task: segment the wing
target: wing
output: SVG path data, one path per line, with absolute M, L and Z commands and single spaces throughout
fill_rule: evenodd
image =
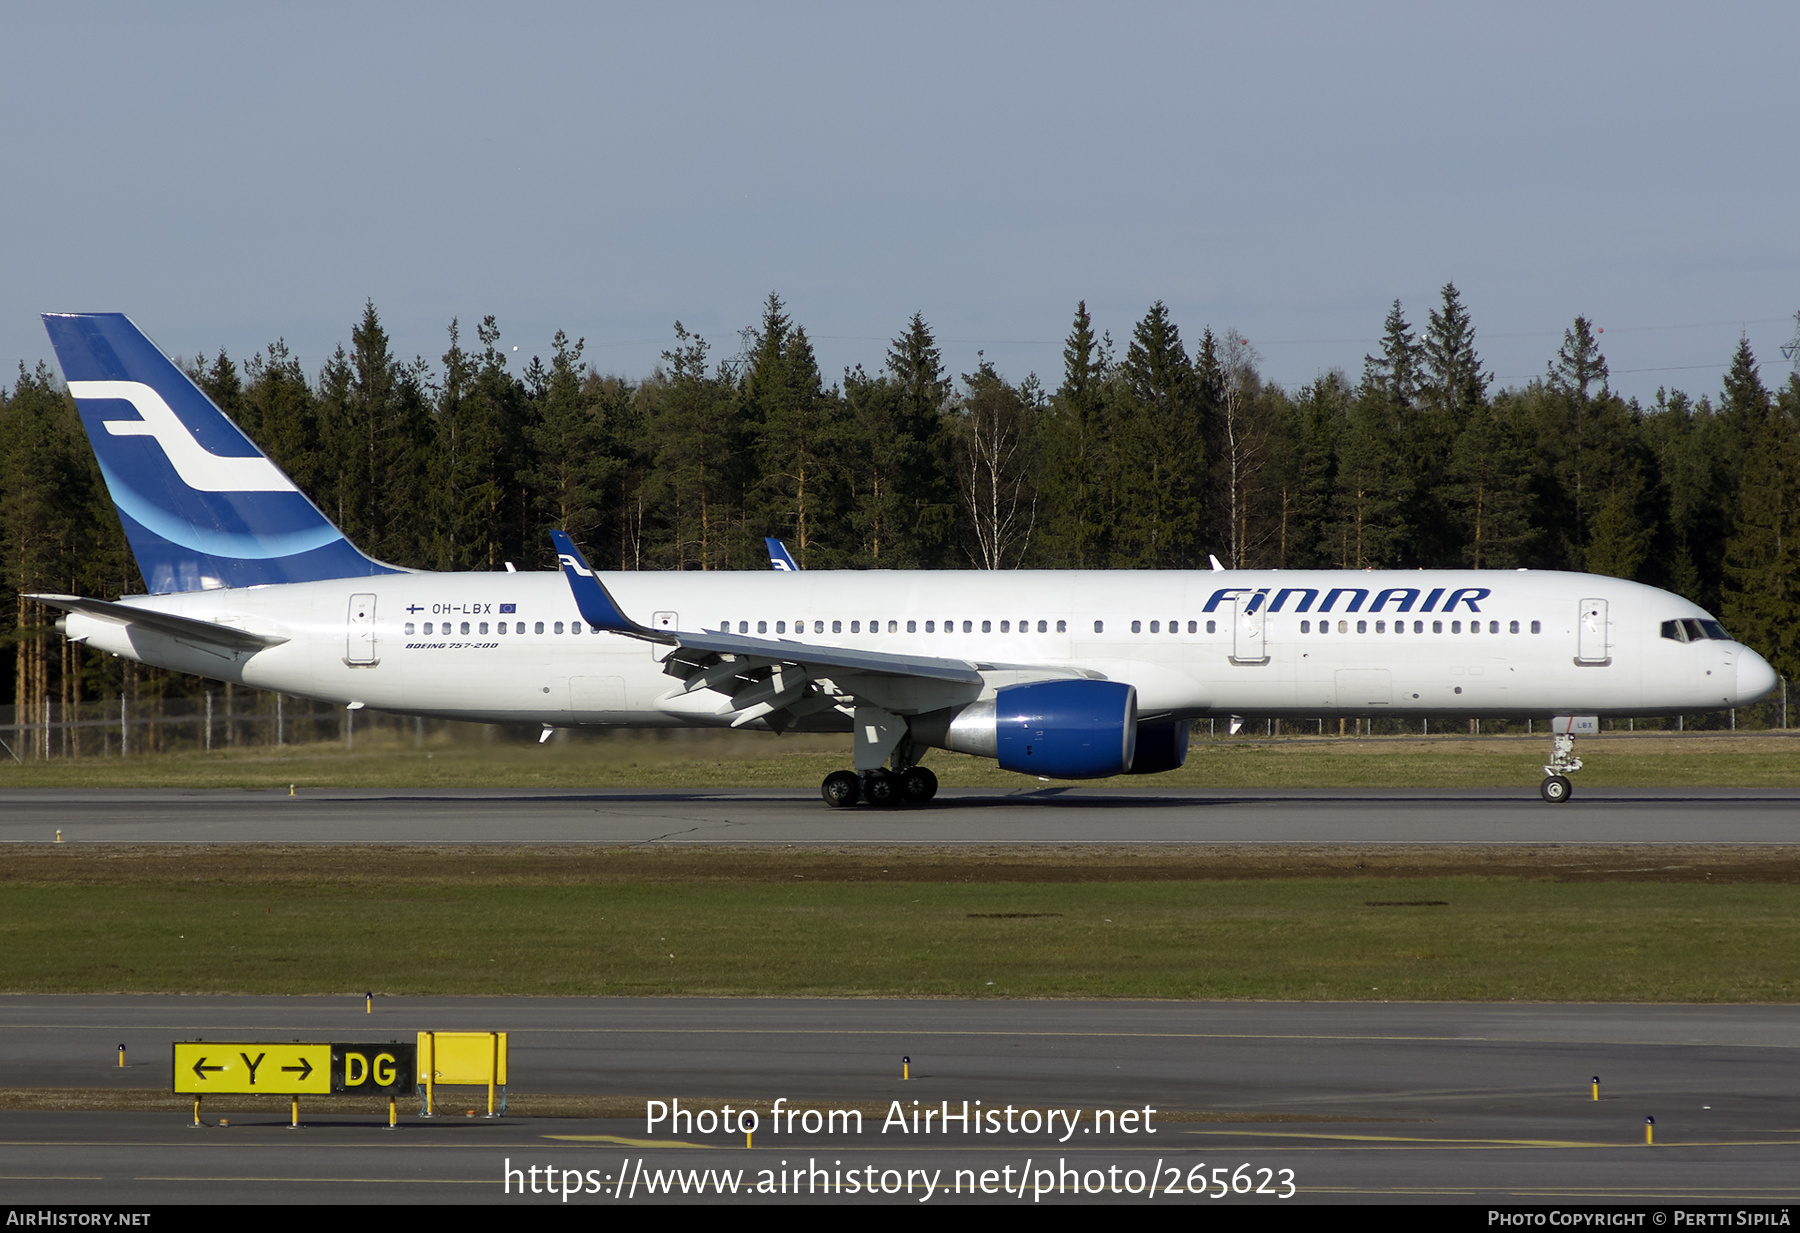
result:
M 664 631 L 645 627 L 627 617 L 564 532 L 551 530 L 561 566 L 581 615 L 591 627 L 671 647 L 664 660 L 664 671 L 681 682 L 660 703 L 665 711 L 697 717 L 713 715 L 737 728 L 760 719 L 780 731 L 811 713 L 869 702 L 897 715 L 920 714 L 974 701 L 996 683 L 1098 675 L 1081 669 L 977 662 L 961 659 L 880 652 L 718 632 Z

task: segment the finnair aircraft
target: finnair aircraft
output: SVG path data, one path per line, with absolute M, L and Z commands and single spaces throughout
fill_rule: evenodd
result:
M 1554 739 L 1541 795 L 1553 803 L 1569 798 L 1575 735 L 1597 731 L 1599 717 L 1697 712 L 1754 703 L 1776 686 L 1773 669 L 1690 601 L 1643 585 L 1591 575 L 1518 571 L 808 571 L 596 573 L 565 534 L 553 530 L 560 572 L 443 574 L 403 569 L 367 558 L 122 314 L 56 314 L 43 318 L 150 594 L 111 601 L 57 594 L 33 597 L 63 610 L 67 637 L 145 663 L 262 689 L 415 715 L 515 724 L 725 727 L 853 733 L 854 767 L 828 775 L 820 789 L 830 805 L 920 803 L 935 794 L 936 778 L 919 760 L 933 747 L 996 759 L 1003 768 L 1052 780 L 1170 771 L 1183 763 L 1195 717 L 1535 717 L 1550 721 Z

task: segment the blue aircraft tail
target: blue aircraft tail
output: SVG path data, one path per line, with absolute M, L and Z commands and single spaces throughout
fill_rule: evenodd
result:
M 765 536 L 765 546 L 769 556 L 772 569 L 778 572 L 798 572 L 799 568 L 785 545 L 779 538 Z
M 365 576 L 402 572 L 364 556 L 198 387 L 122 314 L 46 314 L 42 317 L 136 560 L 151 594 Z

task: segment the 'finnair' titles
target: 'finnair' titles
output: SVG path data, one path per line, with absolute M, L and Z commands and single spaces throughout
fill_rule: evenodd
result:
M 830 804 L 924 802 L 937 790 L 922 760 L 931 748 L 965 752 L 1047 780 L 1164 772 L 1184 764 L 1191 721 L 1204 717 L 1538 717 L 1551 722 L 1554 740 L 1541 790 L 1547 801 L 1567 800 L 1575 736 L 1597 730 L 1599 717 L 1697 712 L 1755 702 L 1776 687 L 1771 667 L 1689 600 L 1639 584 L 1592 575 L 1519 571 L 1083 571 L 803 571 L 773 538 L 769 572 L 611 573 L 591 569 L 569 537 L 555 531 L 558 572 L 440 574 L 403 569 L 367 558 L 122 314 L 52 314 L 44 322 L 150 594 L 111 601 L 63 594 L 34 597 L 62 609 L 68 637 L 148 664 L 297 695 L 411 714 L 518 724 L 723 727 L 851 733 L 854 766 L 827 776 L 820 790 Z

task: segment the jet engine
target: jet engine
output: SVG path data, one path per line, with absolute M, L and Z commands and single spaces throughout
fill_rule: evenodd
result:
M 1132 766 L 1138 732 L 1135 687 L 1119 682 L 1082 679 L 1041 681 L 1001 687 L 992 699 L 971 703 L 957 710 L 919 716 L 911 722 L 913 738 L 925 744 L 996 759 L 1004 769 L 1055 779 L 1099 778 L 1126 773 Z

